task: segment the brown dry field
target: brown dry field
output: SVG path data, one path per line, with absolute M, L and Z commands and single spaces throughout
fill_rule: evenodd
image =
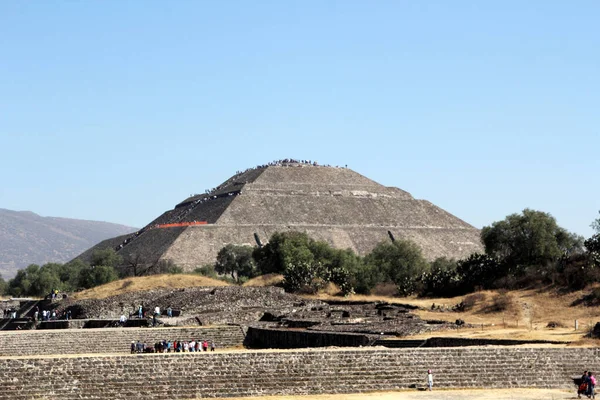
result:
M 249 286 L 253 287 L 258 286 L 262 287 L 263 286 L 270 286 L 278 284 L 283 281 L 283 275 L 271 273 L 272 274 L 267 274 L 256 277 L 249 280 L 242 285 L 245 286 Z
M 229 398 L 229 400 L 250 400 L 254 399 L 269 400 L 370 400 L 419 400 L 424 399 L 447 400 L 554 400 L 573 399 L 577 398 L 574 391 L 539 389 L 504 389 L 482 390 L 435 390 L 435 386 L 432 392 L 422 391 L 379 392 L 375 393 L 355 394 L 318 395 L 302 396 L 276 396 L 233 398 Z
M 116 281 L 90 289 L 73 294 L 73 298 L 78 300 L 87 299 L 101 299 L 112 296 L 131 292 L 155 289 L 171 288 L 174 289 L 194 287 L 213 286 L 229 286 L 229 283 L 222 281 L 195 274 L 164 274 L 160 275 L 155 275 L 139 277 L 131 277 Z

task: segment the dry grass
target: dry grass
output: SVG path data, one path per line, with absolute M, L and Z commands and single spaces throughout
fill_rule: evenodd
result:
M 272 274 L 267 274 L 256 277 L 249 280 L 242 285 L 244 286 L 262 287 L 267 286 L 276 286 L 282 283 L 283 279 L 283 275 L 271 273 Z
M 78 300 L 85 299 L 101 299 L 116 295 L 133 292 L 156 289 L 169 288 L 175 289 L 182 288 L 206 286 L 230 286 L 227 282 L 193 274 L 165 274 L 161 275 L 155 275 L 140 277 L 131 277 L 116 281 L 90 289 L 73 294 L 73 298 Z
M 510 300 L 509 306 L 503 311 L 494 311 L 494 302 L 498 297 L 499 293 L 495 291 L 483 291 L 478 298 L 483 300 L 476 302 L 470 310 L 462 312 L 455 312 L 451 310 L 453 306 L 461 302 L 466 296 L 447 298 L 420 298 L 412 297 L 406 298 L 354 295 L 347 298 L 351 300 L 365 300 L 416 305 L 422 309 L 413 311 L 423 319 L 453 321 L 461 319 L 477 328 L 464 328 L 421 335 L 414 337 L 419 338 L 434 336 L 450 336 L 482 338 L 528 339 L 566 341 L 573 341 L 575 345 L 588 346 L 598 346 L 600 342 L 596 340 L 583 340 L 585 335 L 594 324 L 600 320 L 600 307 L 588 307 L 584 305 L 570 305 L 589 292 L 591 289 L 564 294 L 553 289 L 542 290 L 519 290 L 506 293 Z M 323 299 L 340 299 L 324 294 L 307 297 Z M 559 322 L 563 327 L 547 328 L 549 322 Z M 574 320 L 579 320 L 579 330 L 574 330 Z M 433 304 L 438 307 L 445 311 L 431 310 Z

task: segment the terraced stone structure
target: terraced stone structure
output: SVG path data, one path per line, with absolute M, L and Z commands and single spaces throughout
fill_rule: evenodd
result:
M 130 353 L 130 342 L 139 340 L 149 346 L 153 346 L 156 342 L 166 340 L 172 341 L 177 340 L 189 341 L 194 340 L 204 340 L 213 341 L 218 349 L 242 346 L 245 334 L 240 326 L 216 326 L 214 327 L 158 328 L 117 328 L 83 329 L 38 330 L 24 331 L 0 332 L 0 356 L 22 356 L 68 354 L 85 354 Z
M 393 187 L 386 187 L 349 169 L 293 162 L 286 162 L 263 166 L 238 173 L 209 193 L 191 196 L 157 218 L 135 235 L 119 237 L 102 242 L 96 248 L 112 247 L 124 255 L 141 255 L 144 262 L 170 261 L 189 270 L 214 261 L 219 250 L 227 244 L 256 245 L 256 238 L 265 243 L 274 232 L 294 230 L 307 232 L 313 238 L 326 241 L 338 248 L 349 248 L 360 254 L 368 253 L 377 243 L 393 238 L 409 239 L 419 244 L 428 260 L 441 256 L 461 258 L 482 250 L 478 229 L 425 200 L 417 200 L 406 191 Z M 81 255 L 88 259 L 94 248 Z
M 600 366 L 599 349 L 508 348 L 491 348 L 329 350 L 191 353 L 62 357 L 0 358 L 0 399 L 20 400 L 31 399 L 185 399 L 219 397 L 371 392 L 424 387 L 426 369 L 434 369 L 435 388 L 559 388 L 574 389 L 572 378 L 586 369 L 597 371 Z

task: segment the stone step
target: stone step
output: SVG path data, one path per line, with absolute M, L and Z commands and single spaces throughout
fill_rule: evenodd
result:
M 426 367 L 433 368 L 436 385 L 447 388 L 530 387 L 572 388 L 571 375 L 579 374 L 584 368 L 598 369 L 600 362 L 599 349 L 585 349 L 463 348 L 450 351 L 443 349 L 380 350 L 366 349 L 355 351 L 325 350 L 258 352 L 193 353 L 71 357 L 49 357 L 24 359 L 0 358 L 0 399 L 48 398 L 73 399 L 80 398 L 143 399 L 187 399 L 199 397 L 221 397 L 263 395 L 342 393 L 399 389 L 424 385 Z M 445 356 L 440 362 L 440 352 Z
M 205 340 L 214 341 L 218 349 L 240 346 L 244 339 L 243 330 L 238 326 L 223 326 L 217 327 L 161 328 L 118 328 L 71 330 L 0 332 L 0 356 L 29 355 L 111 353 L 130 353 L 130 342 L 140 340 L 151 346 L 156 342 L 164 340 Z

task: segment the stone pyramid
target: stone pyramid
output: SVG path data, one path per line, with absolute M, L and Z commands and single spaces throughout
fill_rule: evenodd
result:
M 326 241 L 338 248 L 349 248 L 362 255 L 366 254 L 379 242 L 395 239 L 410 239 L 419 245 L 427 258 L 431 260 L 441 256 L 461 258 L 482 250 L 478 229 L 425 200 L 414 199 L 408 192 L 394 187 L 386 187 L 347 168 L 321 166 L 314 163 L 285 160 L 246 170 L 238 173 L 213 190 L 203 194 L 191 196 L 164 213 L 134 235 L 117 237 L 103 242 L 83 254 L 86 259 L 95 248 L 113 247 L 126 258 L 139 257 L 147 262 L 169 260 L 187 270 L 214 262 L 218 251 L 229 243 L 256 246 L 258 239 L 263 245 L 274 232 L 294 230 L 307 232 L 313 238 Z

